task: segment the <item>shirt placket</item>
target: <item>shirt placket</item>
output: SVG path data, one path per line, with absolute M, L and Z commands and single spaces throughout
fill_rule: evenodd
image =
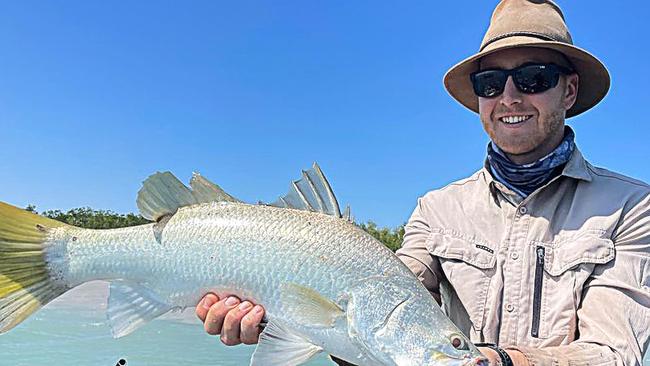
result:
M 522 318 L 526 317 L 527 311 L 525 305 L 524 282 L 526 261 L 524 255 L 530 222 L 530 217 L 527 204 L 529 200 L 524 200 L 512 194 L 503 186 L 497 184 L 510 204 L 502 205 L 502 209 L 507 210 L 506 217 L 507 229 L 506 234 L 501 243 L 498 254 L 503 282 L 503 291 L 501 305 L 501 326 L 499 330 L 499 344 L 504 345 L 517 345 L 519 328 Z

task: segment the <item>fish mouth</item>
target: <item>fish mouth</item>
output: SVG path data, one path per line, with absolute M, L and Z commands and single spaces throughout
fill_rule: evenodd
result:
M 466 355 L 458 362 L 453 363 L 454 365 L 463 366 L 489 366 L 489 360 L 483 356 L 474 356 Z
M 489 360 L 483 357 L 477 357 L 469 360 L 461 366 L 489 366 Z
M 445 359 L 437 361 L 441 363 L 435 363 L 436 365 L 461 366 L 490 366 L 488 359 L 483 356 L 474 356 L 467 354 L 461 357 L 445 354 Z

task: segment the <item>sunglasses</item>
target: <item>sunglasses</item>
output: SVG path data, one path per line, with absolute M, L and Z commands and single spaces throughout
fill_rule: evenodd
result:
M 528 63 L 510 70 L 496 69 L 481 70 L 470 75 L 473 86 L 474 92 L 477 96 L 487 98 L 495 97 L 503 93 L 508 77 L 512 76 L 513 82 L 517 89 L 523 93 L 530 94 L 540 93 L 555 87 L 558 83 L 560 74 L 568 75 L 575 72 L 571 69 L 551 63 Z

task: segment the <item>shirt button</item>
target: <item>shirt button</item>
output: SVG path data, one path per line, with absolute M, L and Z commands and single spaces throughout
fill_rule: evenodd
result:
M 509 313 L 510 312 L 514 311 L 514 305 L 510 304 L 508 304 L 506 305 L 506 309 Z
M 526 206 L 523 206 L 519 207 L 518 211 L 521 215 L 525 215 L 527 213 L 527 209 Z
M 516 260 L 520 257 L 519 256 L 517 252 L 512 252 L 510 255 L 511 259 Z

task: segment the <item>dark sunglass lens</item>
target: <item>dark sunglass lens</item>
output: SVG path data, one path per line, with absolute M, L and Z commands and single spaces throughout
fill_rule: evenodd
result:
M 473 83 L 475 94 L 482 97 L 493 97 L 502 93 L 505 85 L 506 77 L 505 73 L 500 70 L 486 70 L 474 74 L 473 79 Z
M 513 77 L 515 83 L 520 90 L 525 93 L 540 93 L 556 86 L 559 79 L 559 74 L 556 69 L 549 65 L 532 65 L 519 68 L 514 74 Z

